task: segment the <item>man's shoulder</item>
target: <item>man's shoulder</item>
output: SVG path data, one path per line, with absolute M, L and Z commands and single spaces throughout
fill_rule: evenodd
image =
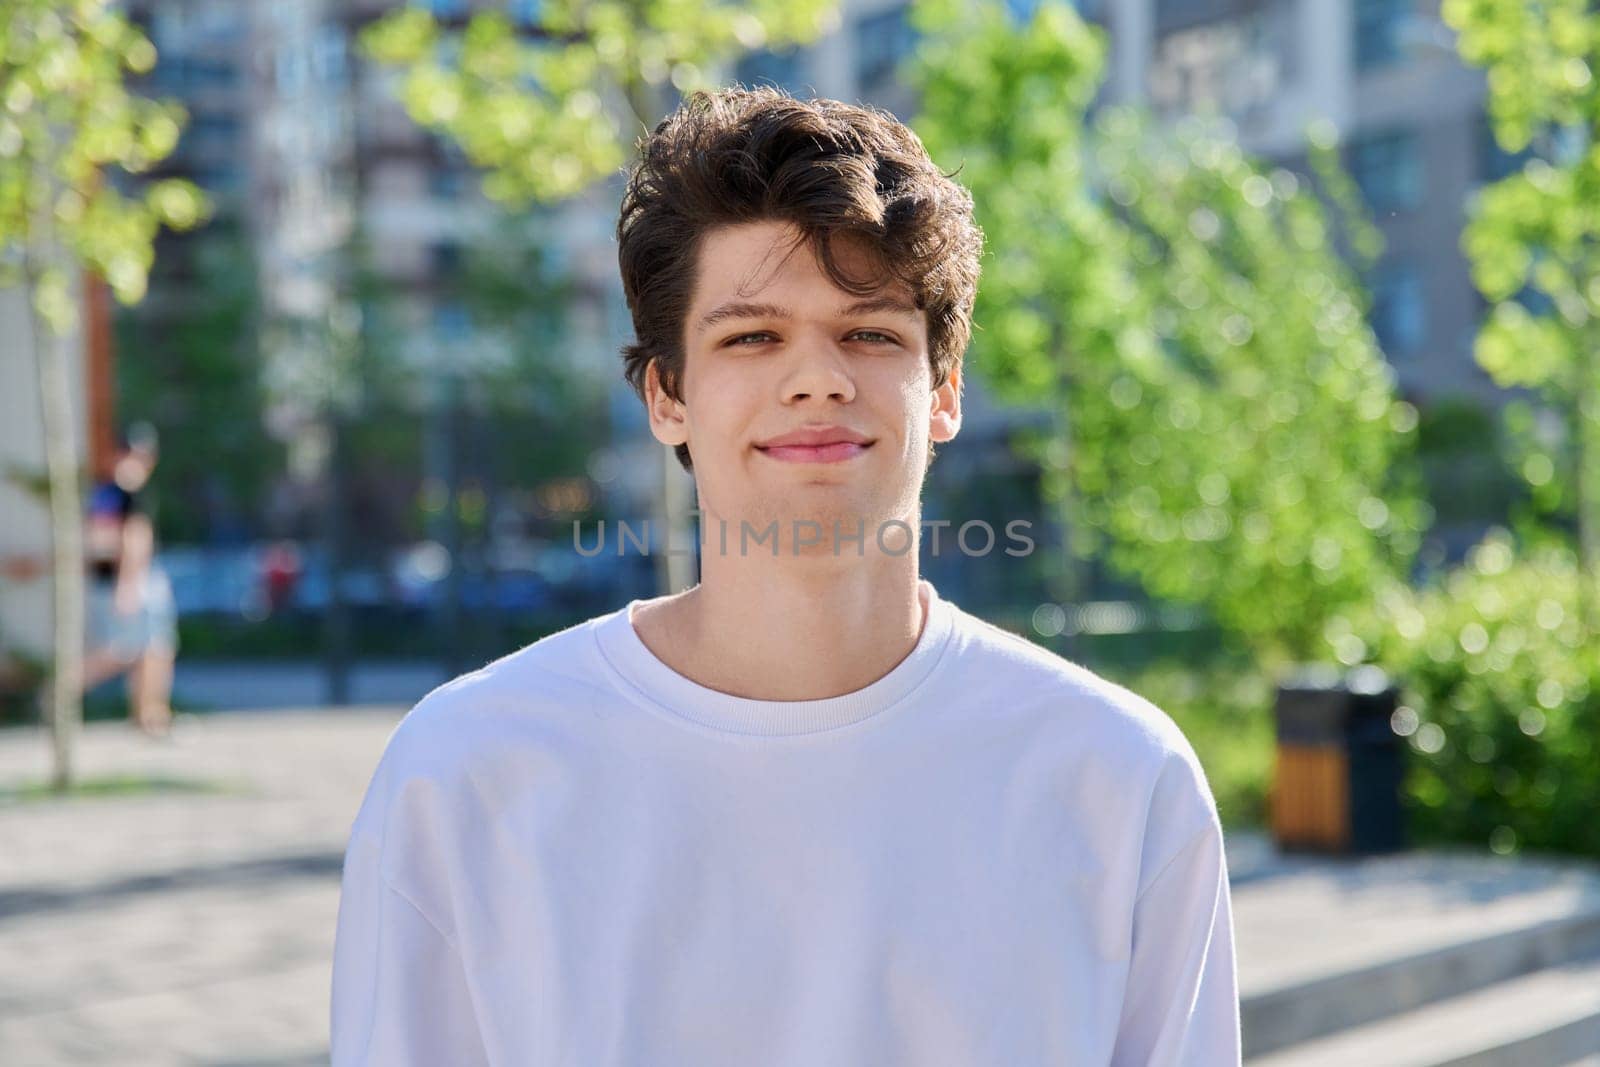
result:
M 961 615 L 963 676 L 986 680 L 983 692 L 1025 712 L 1042 716 L 1047 726 L 1057 727 L 1109 757 L 1120 751 L 1131 760 L 1164 764 L 1174 760 L 1197 765 L 1192 746 L 1168 712 L 1128 687 L 1023 636 L 963 611 Z
M 459 763 L 460 757 L 539 730 L 561 718 L 570 719 L 595 703 L 602 681 L 592 630 L 607 615 L 600 615 L 553 632 L 477 668 L 458 675 L 432 689 L 409 709 L 390 736 L 386 754 L 418 772 Z
M 1078 772 L 1111 789 L 1142 797 L 1141 805 L 1160 832 L 1157 852 L 1169 837 L 1184 839 L 1193 832 L 1218 825 L 1218 815 L 1208 778 L 1190 741 L 1166 710 L 1125 686 L 1014 633 L 971 616 L 964 617 L 964 654 L 969 658 L 963 676 L 995 680 L 981 690 L 991 711 L 997 698 L 1034 724 L 1037 745 L 1072 753 Z
M 996 688 L 1017 700 L 1059 696 L 1064 707 L 1100 710 L 1158 730 L 1173 722 L 1160 708 L 1125 686 L 1026 637 L 962 611 L 964 669 L 983 673 L 995 679 Z

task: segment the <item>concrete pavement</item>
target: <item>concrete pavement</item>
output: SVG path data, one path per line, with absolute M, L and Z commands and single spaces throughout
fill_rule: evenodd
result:
M 340 866 L 347 832 L 371 771 L 402 709 L 388 709 L 181 716 L 172 742 L 152 741 L 117 723 L 95 723 L 86 728 L 81 754 L 84 779 L 119 773 L 207 781 L 227 792 L 155 792 L 144 795 L 0 804 L 0 1045 L 5 1063 L 41 1067 L 71 1064 L 207 1065 L 232 1067 L 326 1063 L 328 982 Z M 0 734 L 0 788 L 45 777 L 49 747 L 39 730 Z

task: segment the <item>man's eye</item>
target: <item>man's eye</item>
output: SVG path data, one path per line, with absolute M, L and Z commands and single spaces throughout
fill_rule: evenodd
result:
M 891 336 L 880 331 L 872 330 L 859 330 L 854 332 L 851 336 L 856 337 L 864 337 L 871 343 L 895 343 L 895 339 Z
M 724 344 L 731 345 L 739 345 L 744 344 L 752 339 L 759 341 L 771 340 L 771 335 L 763 332 L 755 332 L 737 335 L 728 339 Z

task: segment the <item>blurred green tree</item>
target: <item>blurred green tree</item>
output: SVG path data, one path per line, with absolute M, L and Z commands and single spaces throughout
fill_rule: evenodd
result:
M 835 0 L 753 0 L 741 3 L 673 0 L 556 0 L 539 6 L 537 26 L 520 27 L 504 13 L 492 9 L 476 11 L 458 32 L 444 27 L 427 11 L 409 6 L 372 24 L 362 38 L 369 55 L 404 70 L 400 94 L 416 122 L 455 141 L 473 165 L 484 170 L 483 189 L 489 198 L 509 204 L 550 203 L 576 196 L 619 170 L 636 135 L 654 126 L 666 107 L 665 93 L 714 86 L 719 69 L 749 49 L 787 47 L 811 41 L 837 23 Z M 690 543 L 687 488 L 670 449 L 662 447 L 662 513 L 674 544 Z M 663 589 L 676 592 L 692 583 L 692 559 L 680 554 L 658 554 Z
M 126 91 L 124 72 L 148 72 L 157 57 L 152 43 L 105 0 L 8 0 L 0 9 L 0 287 L 21 286 L 27 293 L 34 321 L 30 336 L 40 384 L 53 546 L 54 653 L 48 697 L 56 789 L 68 788 L 74 779 L 73 744 L 82 718 L 83 640 L 83 535 L 69 368 L 63 342 L 78 318 L 73 285 L 85 270 L 102 277 L 118 300 L 129 304 L 144 296 L 155 234 L 162 225 L 179 230 L 200 224 L 209 208 L 193 184 L 175 179 L 152 182 L 137 199 L 124 195 L 102 173 L 109 167 L 131 174 L 147 170 L 175 148 L 184 114 L 179 106 L 140 98 Z
M 597 374 L 574 357 L 582 340 L 570 310 L 581 296 L 581 284 L 557 263 L 541 237 L 550 230 L 550 211 L 538 207 L 507 212 L 489 232 L 466 248 L 459 275 L 447 284 L 498 359 L 478 376 L 469 399 L 496 423 L 495 437 L 507 446 L 500 459 L 510 461 L 502 474 L 529 488 L 551 478 L 581 473 L 594 450 L 605 443 L 604 389 L 609 377 Z
M 459 33 L 443 29 L 430 12 L 414 6 L 396 10 L 368 28 L 363 44 L 377 60 L 403 67 L 402 99 L 415 121 L 456 141 L 473 165 L 485 169 L 484 191 L 490 198 L 510 203 L 551 202 L 577 195 L 622 166 L 634 134 L 655 124 L 663 107 L 662 92 L 669 88 L 685 92 L 714 85 L 718 68 L 748 49 L 786 47 L 811 40 L 836 23 L 836 4 L 827 0 L 756 0 L 742 4 L 697 0 L 560 0 L 539 5 L 539 24 L 524 31 L 504 13 L 489 8 L 474 13 Z
M 1363 317 L 1368 302 L 1355 273 L 1334 248 L 1324 204 L 1306 182 L 1284 169 L 1264 170 L 1221 133 L 1188 119 L 1170 135 L 1127 108 L 1106 108 L 1091 126 L 1085 115 L 1102 77 L 1105 43 L 1067 4 L 1042 4 L 1021 24 L 1002 5 L 920 0 L 913 16 L 924 37 L 908 73 L 922 100 L 916 127 L 932 152 L 972 190 L 991 253 L 979 293 L 972 362 L 1005 399 L 1046 406 L 1059 416 L 1054 431 L 1034 441 L 1071 531 L 1071 553 L 1085 560 L 1101 550 L 1156 597 L 1202 605 L 1271 672 L 1292 662 L 1353 654 L 1328 645 L 1324 627 L 1340 606 L 1365 597 L 1378 575 L 1407 572 L 1429 515 L 1410 454 L 1418 413 L 1394 395 L 1394 377 Z M 1339 209 L 1358 258 L 1374 255 L 1376 235 L 1355 206 L 1348 179 L 1333 160 L 1334 133 L 1314 127 L 1310 154 L 1325 192 Z
M 126 408 L 152 420 L 162 431 L 161 461 L 154 476 L 155 488 L 184 487 L 182 492 L 162 493 L 157 519 L 160 542 L 204 542 L 253 524 L 251 509 L 263 498 L 274 474 L 284 468 L 284 445 L 267 432 L 261 417 L 267 403 L 256 336 L 262 313 L 254 257 L 247 234 L 236 220 L 216 220 L 191 240 L 185 254 L 161 261 L 178 266 L 174 272 L 161 269 L 151 288 L 156 297 L 117 316 L 118 393 Z
M 417 310 L 415 299 L 376 269 L 365 241 L 359 235 L 352 250 L 356 297 L 362 309 L 364 343 L 358 366 L 362 399 L 350 431 L 357 439 L 353 449 L 375 478 L 384 470 L 416 471 L 425 464 L 416 424 L 435 405 L 452 405 L 463 436 L 484 435 L 498 446 L 483 453 L 473 449 L 458 476 L 514 492 L 530 491 L 548 480 L 583 476 L 588 460 L 607 441 L 606 379 L 573 357 L 579 343 L 571 311 L 580 294 L 580 284 L 554 260 L 542 237 L 550 225 L 547 208 L 509 208 L 464 238 L 450 256 L 458 262 L 439 278 L 435 302 L 460 320 L 470 355 L 457 356 L 448 365 L 461 379 L 450 389 L 438 389 L 437 344 L 410 318 Z M 414 504 L 398 522 L 362 523 L 370 547 L 386 548 L 429 534 L 423 521 L 435 510 L 437 490 L 423 484 L 404 494 Z
M 1538 416 L 1521 400 L 1507 407 L 1508 427 L 1519 442 L 1518 470 L 1530 486 L 1537 511 L 1559 522 L 1569 516 L 1576 522 L 1582 591 L 1577 608 L 1588 635 L 1600 625 L 1600 434 L 1600 136 L 1600 90 L 1594 71 L 1600 60 L 1600 16 L 1586 0 L 1444 0 L 1440 17 L 1457 32 L 1460 57 L 1487 72 L 1489 118 L 1495 139 L 1506 152 L 1532 151 L 1521 169 L 1481 189 L 1473 198 L 1462 242 L 1477 287 L 1492 307 L 1476 338 L 1475 357 L 1500 386 L 1535 389 L 1545 402 Z M 1540 433 L 1539 418 L 1555 430 Z

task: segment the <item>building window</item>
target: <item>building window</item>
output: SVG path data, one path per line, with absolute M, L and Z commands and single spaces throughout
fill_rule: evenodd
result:
M 472 332 L 472 322 L 470 314 L 462 304 L 454 301 L 441 301 L 433 307 L 433 334 L 444 342 L 459 342 L 470 336 Z
M 1164 33 L 1156 42 L 1147 75 L 1149 99 L 1156 113 L 1169 117 L 1198 112 L 1220 112 L 1243 124 L 1257 119 L 1280 100 L 1292 83 L 1296 60 L 1291 6 L 1275 1 L 1244 15 L 1193 24 Z
M 1393 63 L 1402 58 L 1401 31 L 1410 14 L 1410 0 L 1353 0 L 1354 34 L 1354 55 L 1357 70 L 1369 70 Z
M 1349 168 L 1371 211 L 1381 214 L 1413 209 L 1419 205 L 1423 189 L 1421 157 L 1416 133 L 1408 130 L 1397 130 L 1361 137 L 1352 142 L 1349 152 Z
M 469 194 L 473 187 L 474 170 L 464 151 L 453 142 L 441 136 L 435 136 L 431 139 L 435 154 L 428 160 L 427 173 L 429 193 L 435 199 L 453 201 Z
M 431 245 L 429 250 L 431 271 L 436 279 L 445 280 L 453 280 L 461 267 L 462 257 L 460 244 L 453 241 L 442 241 Z
M 235 138 L 239 135 L 240 125 L 237 116 L 231 114 L 197 111 L 192 114 L 188 129 L 199 135 L 229 139 Z
M 446 163 L 440 163 L 430 168 L 428 172 L 428 185 L 430 196 L 435 199 L 447 201 L 455 201 L 469 192 L 469 170 Z
M 1155 0 L 1155 15 L 1158 22 L 1164 25 L 1179 21 L 1193 21 L 1199 12 L 1204 12 L 1205 5 L 1196 3 L 1196 0 Z
M 196 89 L 232 89 L 238 86 L 240 79 L 240 71 L 236 65 L 225 60 L 207 59 L 191 60 L 188 75 L 190 85 Z
M 242 127 L 238 118 L 230 114 L 195 111 L 183 133 L 183 145 L 185 150 L 219 154 L 241 154 Z
M 738 61 L 735 71 L 736 80 L 748 86 L 771 85 L 795 94 L 805 75 L 803 58 L 798 50 L 792 49 L 785 52 L 777 53 L 765 50 L 758 50 L 747 53 Z
M 1393 262 L 1380 267 L 1374 274 L 1371 286 L 1373 300 L 1370 315 L 1370 324 L 1386 356 L 1393 358 L 1410 356 L 1420 350 L 1426 338 L 1427 323 L 1425 294 L 1421 272 L 1411 262 Z
M 213 43 L 239 41 L 246 31 L 244 16 L 245 9 L 241 5 L 222 4 L 216 5 L 196 6 L 187 21 L 186 34 L 189 40 L 202 40 Z
M 344 32 L 338 25 L 326 24 L 318 27 L 312 47 L 312 63 L 317 78 L 325 84 L 342 84 L 346 79 L 348 54 Z
M 285 96 L 298 95 L 308 82 L 310 70 L 309 56 L 297 48 L 285 45 L 277 54 L 275 63 L 276 73 L 276 84 L 281 94 Z
M 197 166 L 190 169 L 189 178 L 207 192 L 222 197 L 237 197 L 243 189 L 242 174 L 238 168 L 226 165 L 216 165 L 203 167 Z
M 891 10 L 863 17 L 856 24 L 856 74 L 858 91 L 865 93 L 882 86 L 893 78 L 898 63 L 915 49 L 916 41 L 915 32 L 908 18 L 908 5 L 902 5 Z

